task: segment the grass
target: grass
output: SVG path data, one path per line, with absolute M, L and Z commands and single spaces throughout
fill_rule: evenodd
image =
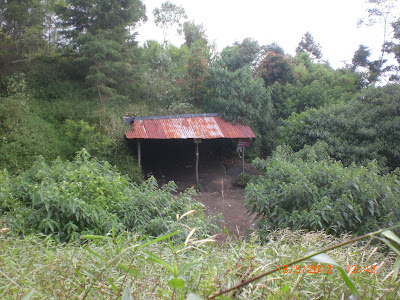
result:
M 47 238 L 32 236 L 21 238 L 4 235 L 0 236 L 0 299 L 20 299 L 34 290 L 32 299 L 57 298 L 86 299 L 119 299 L 128 284 L 135 299 L 171 299 L 173 294 L 177 299 L 182 299 L 191 292 L 205 298 L 239 283 L 301 257 L 310 251 L 327 247 L 349 239 L 349 236 L 333 237 L 321 232 L 311 232 L 278 230 L 269 233 L 269 242 L 261 246 L 254 235 L 249 242 L 236 240 L 222 245 L 211 243 L 207 240 L 199 241 L 191 237 L 179 246 L 165 238 L 155 242 L 136 235 L 125 234 L 117 237 L 110 237 L 78 244 L 58 244 Z M 297 273 L 286 274 L 277 272 L 245 286 L 234 292 L 234 298 L 241 299 L 328 299 L 338 299 L 345 295 L 350 295 L 350 291 L 334 265 L 332 274 L 313 273 L 315 274 Z M 339 264 L 346 269 L 345 265 L 375 265 L 376 274 L 364 272 L 349 275 L 360 293 L 360 299 L 399 299 L 400 278 L 392 280 L 395 255 L 387 250 L 384 245 L 366 241 L 355 243 L 333 250 L 328 253 Z M 174 261 L 178 268 L 195 261 L 202 262 L 181 274 L 186 286 L 181 290 L 181 294 L 175 292 L 168 284 L 172 278 L 165 267 L 149 259 L 149 252 L 171 266 Z M 300 265 L 318 265 L 318 263 L 310 261 Z

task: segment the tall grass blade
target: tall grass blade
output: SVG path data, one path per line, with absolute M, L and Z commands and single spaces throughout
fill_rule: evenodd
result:
M 118 269 L 119 269 L 126 272 L 130 275 L 136 277 L 142 277 L 145 275 L 140 274 L 137 270 L 124 264 L 118 264 Z
M 339 271 L 343 279 L 348 287 L 352 293 L 353 297 L 353 299 L 358 299 L 360 296 L 358 291 L 351 280 L 350 279 L 344 269 L 332 258 L 326 254 L 322 253 L 311 257 L 311 260 L 324 264 L 334 265 Z
M 195 261 L 193 262 L 187 263 L 181 267 L 177 273 L 177 276 L 179 276 L 179 275 L 184 273 L 187 270 L 192 268 L 197 265 L 201 264 L 201 262 L 199 261 Z
M 94 290 L 91 290 L 91 292 L 95 297 L 97 299 L 102 300 L 102 299 L 98 293 Z
M 180 233 L 180 231 L 177 231 L 170 233 L 152 240 L 140 246 L 140 248 L 143 248 L 159 241 L 161 241 L 170 237 L 176 235 Z
M 84 249 L 93 255 L 105 262 L 108 262 L 108 259 L 105 258 L 93 251 L 89 248 L 84 248 Z
M 399 256 L 400 256 L 400 245 L 399 247 L 396 243 L 391 240 L 384 238 L 377 237 L 375 238 L 383 242 L 394 252 Z
M 393 232 L 394 231 L 388 230 L 381 233 L 383 235 L 387 238 L 395 242 L 400 246 L 400 238 Z
M 229 240 L 230 236 L 230 235 L 228 230 L 224 225 L 224 230 Z
M 122 300 L 133 300 L 133 297 L 131 295 L 131 291 L 130 284 L 128 284 L 124 291 L 123 295 L 121 299 Z
M 119 292 L 117 288 L 114 283 L 114 282 L 111 278 L 107 278 L 107 280 L 110 284 L 115 293 L 118 295 L 118 291 Z
M 170 272 L 172 274 L 174 274 L 174 269 L 164 261 L 160 258 L 153 254 L 147 251 L 143 251 L 145 250 L 142 251 L 150 256 L 148 259 L 149 260 L 162 265 L 166 267 Z
M 107 239 L 108 240 L 112 240 L 112 237 L 107 236 L 93 235 L 82 235 L 81 238 L 82 239 L 99 240 L 103 240 Z
M 400 267 L 400 256 L 398 256 L 394 265 L 393 272 L 392 276 L 391 283 L 394 284 L 396 280 L 399 273 Z
M 23 297 L 22 300 L 30 300 L 32 297 L 35 291 L 36 290 L 32 290 L 31 292 Z

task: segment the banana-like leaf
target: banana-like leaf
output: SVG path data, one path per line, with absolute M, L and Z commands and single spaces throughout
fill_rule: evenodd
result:
M 358 299 L 360 296 L 358 291 L 344 269 L 332 258 L 326 254 L 325 253 L 321 253 L 310 258 L 313 260 L 320 263 L 334 265 L 339 271 L 343 279 L 350 290 L 352 294 L 352 299 Z
M 383 231 L 381 234 L 385 236 L 387 238 L 395 242 L 400 246 L 400 238 L 392 231 L 390 230 L 386 230 L 388 231 Z

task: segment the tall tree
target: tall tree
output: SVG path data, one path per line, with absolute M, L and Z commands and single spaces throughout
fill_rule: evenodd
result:
M 180 32 L 182 26 L 181 19 L 187 19 L 187 16 L 183 7 L 182 6 L 178 6 L 174 4 L 169 1 L 167 1 L 163 3 L 162 2 L 161 7 L 153 9 L 154 20 L 156 25 L 162 28 L 163 32 L 164 45 L 168 44 L 167 43 L 167 35 L 168 29 L 172 26 L 178 26 L 178 32 Z
M 376 67 L 379 67 L 380 71 L 380 75 L 387 71 L 391 71 L 391 66 L 385 66 L 386 61 L 387 63 L 386 54 L 390 52 L 390 42 L 388 41 L 388 37 L 393 34 L 392 29 L 397 30 L 392 26 L 395 22 L 398 17 L 398 12 L 400 8 L 400 1 L 396 0 L 365 0 L 366 6 L 366 11 L 368 14 L 368 16 L 359 20 L 359 26 L 364 25 L 369 26 L 373 26 L 379 24 L 382 28 L 382 43 L 381 52 L 379 60 L 375 62 Z
M 231 46 L 226 47 L 222 50 L 221 54 L 221 58 L 227 69 L 232 72 L 238 70 L 246 65 L 250 65 L 254 66 L 257 62 L 259 58 L 264 52 L 264 47 L 259 45 L 257 41 L 250 38 L 246 38 L 241 42 L 236 42 Z
M 260 77 L 264 79 L 265 86 L 271 86 L 274 82 L 278 82 L 282 84 L 289 83 L 293 82 L 295 80 L 293 72 L 293 66 L 292 62 L 290 58 L 282 54 L 274 53 L 276 52 L 269 51 L 260 63 L 257 68 L 257 72 Z
M 39 52 L 43 47 L 43 26 L 44 16 L 42 2 L 39 0 L 28 0 L 24 1 L 14 0 L 2 0 L 0 3 L 0 25 L 3 36 L 3 40 L 0 46 L 2 54 L 7 54 L 4 52 L 9 52 L 7 56 L 11 60 L 8 63 L 28 58 L 32 58 L 35 53 Z M 13 48 L 7 48 L 11 44 Z
M 296 54 L 298 55 L 303 52 L 309 53 L 312 59 L 318 61 L 322 59 L 322 53 L 320 44 L 316 43 L 313 38 L 311 34 L 312 33 L 306 32 L 302 38 L 296 49 Z
M 365 86 L 376 82 L 378 78 L 383 71 L 382 69 L 381 60 L 370 61 L 369 58 L 371 54 L 370 49 L 364 45 L 360 45 L 358 50 L 354 54 L 351 67 L 352 71 L 358 71 L 359 69 L 363 69 L 366 71 L 361 72 L 362 76 L 363 84 Z
M 208 42 L 207 36 L 206 35 L 205 30 L 202 24 L 198 25 L 193 22 L 195 21 L 191 21 L 189 22 L 185 22 L 183 25 L 183 32 L 185 40 L 185 45 L 187 45 L 190 49 L 195 43 L 200 44 L 204 46 L 207 46 Z
M 128 27 L 133 25 L 137 22 L 145 19 L 145 7 L 141 0 L 67 0 L 64 6 L 58 5 L 57 12 L 62 22 L 63 30 L 62 32 L 65 37 L 77 56 L 77 60 L 89 69 L 86 78 L 87 82 L 97 91 L 99 100 L 99 107 L 102 108 L 104 95 L 113 95 L 118 84 L 130 70 L 127 62 L 131 48 L 128 43 L 132 38 L 132 33 L 129 32 Z

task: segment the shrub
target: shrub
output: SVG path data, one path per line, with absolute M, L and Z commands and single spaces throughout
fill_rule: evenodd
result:
M 247 185 L 251 180 L 256 178 L 256 176 L 249 174 L 243 173 L 239 175 L 236 181 L 236 185 L 240 187 L 245 188 Z
M 344 168 L 342 163 L 331 159 L 327 153 L 327 144 L 319 142 L 312 147 L 307 146 L 295 154 L 288 146 L 279 146 L 270 158 L 265 160 L 257 159 L 253 164 L 264 173 L 258 180 L 248 185 L 246 189 L 247 204 L 250 212 L 263 217 L 258 225 L 265 231 L 265 227 L 316 230 L 324 229 L 329 232 L 341 233 L 351 231 L 357 233 L 363 233 L 374 230 L 380 226 L 391 225 L 398 220 L 400 213 L 400 181 L 399 172 L 388 174 L 384 176 L 379 175 L 378 168 L 374 161 L 365 167 L 353 165 Z
M 394 84 L 383 87 L 366 89 L 359 97 L 348 103 L 331 105 L 317 109 L 311 109 L 300 114 L 292 114 L 285 123 L 281 131 L 281 141 L 292 147 L 296 151 L 307 145 L 311 145 L 320 140 L 325 141 L 329 146 L 329 151 L 335 159 L 341 160 L 346 167 L 354 162 L 365 164 L 375 159 L 381 170 L 387 172 L 400 166 L 400 137 L 398 133 L 400 129 L 399 99 L 400 91 L 400 86 Z
M 15 232 L 23 233 L 38 232 L 52 235 L 58 240 L 63 241 L 74 240 L 82 233 L 98 234 L 104 235 L 113 228 L 118 232 L 125 230 L 139 231 L 144 234 L 155 236 L 178 228 L 176 215 L 181 215 L 188 211 L 195 210 L 197 218 L 186 218 L 187 222 L 194 222 L 200 235 L 207 233 L 210 228 L 204 218 L 201 204 L 191 198 L 191 191 L 175 196 L 176 187 L 174 183 L 169 183 L 160 189 L 154 177 L 140 185 L 136 185 L 116 171 L 109 163 L 90 158 L 86 151 L 82 150 L 74 161 L 70 162 L 57 159 L 52 164 L 48 164 L 42 159 L 38 160 L 32 168 L 14 179 L 11 184 L 6 172 L 2 173 L 2 180 L 0 184 L 0 193 L 8 196 L 0 201 L 0 212 L 4 213 L 7 220 Z M 8 200 L 12 196 L 13 201 Z

